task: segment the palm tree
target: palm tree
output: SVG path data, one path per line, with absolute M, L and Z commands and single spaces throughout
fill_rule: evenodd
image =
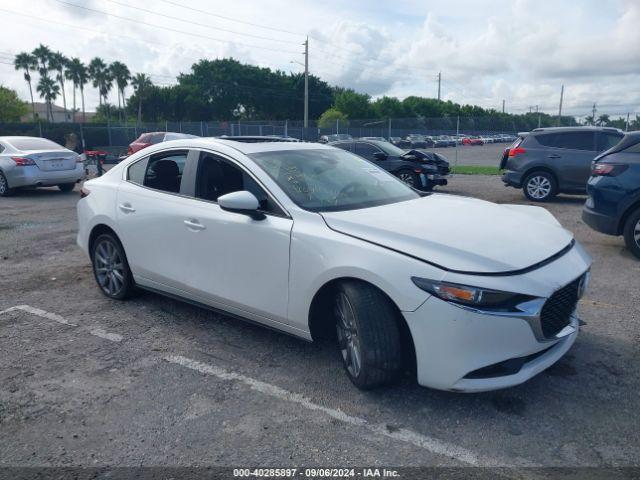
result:
M 123 62 L 116 61 L 111 64 L 109 68 L 117 86 L 118 98 L 118 116 L 121 122 L 122 120 L 121 100 L 122 98 L 122 107 L 126 107 L 126 102 L 124 90 L 125 90 L 131 77 L 128 67 Z
M 50 49 L 46 45 L 40 44 L 37 48 L 33 50 L 32 54 L 37 60 L 39 64 L 38 69 L 41 75 L 46 76 L 49 70 L 49 63 L 52 53 Z
M 102 105 L 102 88 L 103 80 L 105 76 L 107 67 L 104 61 L 98 57 L 94 57 L 90 62 L 88 68 L 88 72 L 89 76 L 92 80 L 92 85 L 99 90 L 99 104 Z
M 65 74 L 66 78 L 73 82 L 73 102 L 74 120 L 75 122 L 76 102 L 76 90 L 79 88 L 81 92 L 82 102 L 83 123 L 85 120 L 84 95 L 83 89 L 88 80 L 87 68 L 78 57 L 69 60 Z
M 47 119 L 51 119 L 53 122 L 53 115 L 52 104 L 56 99 L 60 92 L 60 88 L 53 79 L 43 74 L 40 79 L 37 86 L 37 90 L 44 99 L 47 105 Z
M 141 123 L 142 101 L 143 97 L 148 89 L 150 89 L 153 85 L 149 77 L 143 73 L 138 73 L 132 78 L 131 83 L 138 98 L 138 106 L 137 121 L 139 125 Z
M 63 103 L 63 107 L 65 114 L 65 119 L 67 114 L 66 97 L 64 83 L 65 73 L 66 67 L 68 63 L 68 59 L 60 52 L 54 52 L 50 54 L 49 65 L 49 69 L 56 72 L 56 79 L 59 83 L 62 94 Z
M 28 83 L 32 107 L 33 117 L 33 121 L 37 120 L 36 119 L 35 104 L 33 94 L 31 80 L 31 71 L 35 71 L 38 66 L 38 62 L 35 56 L 25 52 L 23 52 L 16 55 L 14 61 L 14 66 L 16 70 L 24 70 L 24 80 Z

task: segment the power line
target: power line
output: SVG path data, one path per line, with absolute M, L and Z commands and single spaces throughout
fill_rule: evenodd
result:
M 176 17 L 164 14 L 151 10 L 131 5 L 115 0 L 105 0 L 111 3 L 147 13 L 169 19 L 173 21 L 177 21 L 189 24 L 190 25 L 195 25 L 211 29 L 249 37 L 264 40 L 297 45 L 298 43 L 293 41 L 277 39 L 246 33 L 236 31 L 219 27 L 214 27 L 210 25 Z
M 304 34 L 283 29 L 262 25 L 217 14 L 185 5 L 173 1 L 167 0 L 159 0 L 164 3 L 176 6 L 199 13 L 227 20 L 268 30 L 284 33 L 295 35 L 304 36 Z
M 195 37 L 202 38 L 218 42 L 229 44 L 235 44 L 257 49 L 273 51 L 278 53 L 295 54 L 298 53 L 284 50 L 239 42 L 225 40 L 201 34 L 181 30 L 142 21 L 138 19 L 133 19 L 100 10 L 87 7 L 62 0 L 53 0 L 61 4 L 101 14 L 139 25 L 143 25 L 154 28 Z

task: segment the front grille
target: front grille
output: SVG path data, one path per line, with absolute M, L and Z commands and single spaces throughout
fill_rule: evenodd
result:
M 545 337 L 550 338 L 554 336 L 570 323 L 571 316 L 575 309 L 578 301 L 579 287 L 582 276 L 575 280 L 564 287 L 556 291 L 545 303 L 542 309 L 540 317 L 542 331 Z

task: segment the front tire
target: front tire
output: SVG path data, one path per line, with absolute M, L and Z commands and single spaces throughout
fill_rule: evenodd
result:
M 418 188 L 420 185 L 419 177 L 416 173 L 408 169 L 404 169 L 397 172 L 396 176 L 402 181 L 409 186 L 413 188 Z
M 74 189 L 75 185 L 75 183 L 67 183 L 63 184 L 59 184 L 58 187 L 62 192 L 70 192 Z
M 551 199 L 557 195 L 558 191 L 557 181 L 553 175 L 544 171 L 538 171 L 532 173 L 527 176 L 523 184 L 523 192 L 528 200 L 538 202 L 544 202 Z
M 345 281 L 338 288 L 334 298 L 334 309 L 338 342 L 345 370 L 352 383 L 360 389 L 365 390 L 393 382 L 399 377 L 402 365 L 401 337 L 396 317 L 397 313 L 390 301 L 379 290 L 365 283 L 357 281 Z
M 123 300 L 131 296 L 134 290 L 134 285 L 133 278 L 126 257 L 124 250 L 116 236 L 109 233 L 99 235 L 92 244 L 91 254 L 94 276 L 99 287 L 103 294 L 112 299 Z
M 10 196 L 13 192 L 13 189 L 9 188 L 8 182 L 5 176 L 1 171 L 0 173 L 0 197 L 6 197 Z
M 637 257 L 640 259 L 640 207 L 627 218 L 624 227 L 624 237 L 627 248 Z

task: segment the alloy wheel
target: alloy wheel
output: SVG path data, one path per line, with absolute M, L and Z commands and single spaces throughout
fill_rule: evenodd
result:
M 105 239 L 96 246 L 94 256 L 94 266 L 98 283 L 105 293 L 110 296 L 115 296 L 121 291 L 125 284 L 125 269 L 123 259 L 117 247 L 112 241 Z
M 414 178 L 413 174 L 407 173 L 400 173 L 398 178 L 405 183 L 410 186 L 414 186 Z
M 531 177 L 527 183 L 527 191 L 532 198 L 539 200 L 543 199 L 549 196 L 551 189 L 551 183 L 547 177 L 541 176 L 535 176 Z
M 344 293 L 340 292 L 336 298 L 335 312 L 337 319 L 337 330 L 338 342 L 345 365 L 348 371 L 352 377 L 358 377 L 361 369 L 361 351 L 360 344 L 355 317 L 352 306 L 347 297 Z
M 635 242 L 638 247 L 640 247 L 640 221 L 639 219 L 634 228 L 633 237 Z
M 5 175 L 0 174 L 0 195 L 6 193 L 8 187 L 6 179 L 4 176 Z

